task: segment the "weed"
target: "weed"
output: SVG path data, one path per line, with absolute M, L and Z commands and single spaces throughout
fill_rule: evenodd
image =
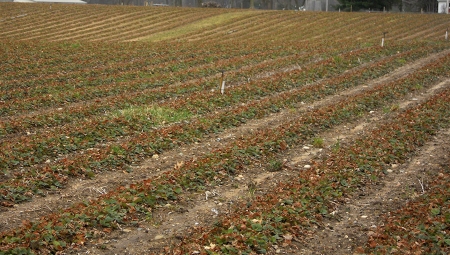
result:
M 274 172 L 281 171 L 283 166 L 283 163 L 280 161 L 276 159 L 274 159 L 269 161 L 268 171 L 270 172 Z
M 257 187 L 257 183 L 253 181 L 250 181 L 247 185 L 248 191 L 250 196 L 253 197 L 255 192 L 256 192 Z
M 291 113 L 295 113 L 297 110 L 294 106 L 290 106 L 288 109 L 289 112 Z
M 396 61 L 400 64 L 404 64 L 407 63 L 407 60 L 403 59 L 405 58 L 401 58 Z
M 383 107 L 383 113 L 387 114 L 387 113 L 391 112 L 398 111 L 400 108 L 399 104 L 393 104 L 395 105 L 387 106 Z
M 336 64 L 342 63 L 343 61 L 342 57 L 338 56 L 334 56 L 333 59 Z
M 420 90 L 423 89 L 423 85 L 419 83 L 416 84 L 412 87 L 416 90 Z
M 340 143 L 340 139 L 338 138 L 336 142 L 332 145 L 332 149 L 333 153 L 337 153 L 340 149 L 341 145 Z
M 312 142 L 313 146 L 319 148 L 323 148 L 324 144 L 324 139 L 320 137 L 315 137 Z
M 76 43 L 64 43 L 63 42 L 62 47 L 66 49 L 72 48 L 73 49 L 77 49 L 81 47 L 82 45 L 78 42 Z

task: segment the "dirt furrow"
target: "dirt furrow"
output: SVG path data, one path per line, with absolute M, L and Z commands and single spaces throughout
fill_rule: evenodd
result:
M 204 141 L 191 145 L 181 147 L 174 150 L 166 152 L 145 162 L 138 166 L 134 166 L 132 172 L 107 172 L 91 180 L 81 179 L 71 180 L 65 189 L 54 191 L 49 191 L 46 197 L 38 198 L 37 196 L 32 203 L 24 203 L 8 209 L 0 207 L 4 211 L 0 214 L 2 218 L 0 227 L 0 231 L 11 229 L 20 225 L 23 219 L 35 220 L 46 214 L 66 208 L 77 202 L 86 201 L 97 197 L 120 186 L 125 186 L 151 177 L 159 174 L 164 171 L 168 171 L 187 160 L 204 155 L 215 149 L 225 146 L 236 138 L 250 133 L 259 128 L 275 127 L 296 116 L 301 112 L 312 108 L 324 106 L 332 104 L 338 100 L 346 100 L 341 97 L 349 97 L 363 92 L 363 90 L 381 83 L 391 81 L 407 75 L 415 70 L 439 57 L 440 54 L 434 54 L 398 69 L 387 75 L 364 85 L 360 86 L 337 95 L 326 98 L 311 105 L 306 105 L 300 104 L 295 111 L 289 110 L 282 111 L 263 119 L 251 121 L 242 126 L 228 130 L 221 134 L 217 135 L 213 135 Z M 439 53 L 445 55 L 449 50 Z
M 335 212 L 336 220 L 329 220 L 322 228 L 318 229 L 316 233 L 308 242 L 306 246 L 301 247 L 297 247 L 286 254 L 302 254 L 306 255 L 333 254 L 358 254 L 358 247 L 364 247 L 367 243 L 368 238 L 374 234 L 377 227 L 383 225 L 382 216 L 398 209 L 405 205 L 408 201 L 426 193 L 428 188 L 427 183 L 430 182 L 431 175 L 435 175 L 439 173 L 441 166 L 448 162 L 450 155 L 450 129 L 442 131 L 424 146 L 420 150 L 419 154 L 411 158 L 409 162 L 400 165 L 392 164 L 385 179 L 379 182 L 376 186 L 370 187 L 366 187 L 344 204 L 340 205 Z

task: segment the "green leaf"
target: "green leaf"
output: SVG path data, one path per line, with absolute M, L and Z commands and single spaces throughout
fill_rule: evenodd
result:
M 281 216 L 276 216 L 274 219 L 275 222 L 282 222 L 283 221 L 283 217 Z
M 182 192 L 182 188 L 180 187 L 178 187 L 174 189 L 174 191 L 176 194 L 180 194 Z
M 432 211 L 431 212 L 433 216 L 439 215 L 440 213 L 440 208 L 434 208 L 430 210 Z
M 257 223 L 254 223 L 250 226 L 252 226 L 252 229 L 259 232 L 263 230 L 263 226 L 261 224 Z

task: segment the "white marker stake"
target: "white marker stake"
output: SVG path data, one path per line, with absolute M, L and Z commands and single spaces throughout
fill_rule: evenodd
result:
M 225 86 L 225 81 L 222 81 L 221 90 L 221 94 L 224 94 Z
M 448 40 L 448 30 L 447 28 L 445 35 L 445 40 Z

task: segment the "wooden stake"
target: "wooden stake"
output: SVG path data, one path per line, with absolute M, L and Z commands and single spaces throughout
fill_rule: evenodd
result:
M 383 32 L 383 35 L 381 43 L 381 47 L 384 47 L 385 35 L 389 32 Z

